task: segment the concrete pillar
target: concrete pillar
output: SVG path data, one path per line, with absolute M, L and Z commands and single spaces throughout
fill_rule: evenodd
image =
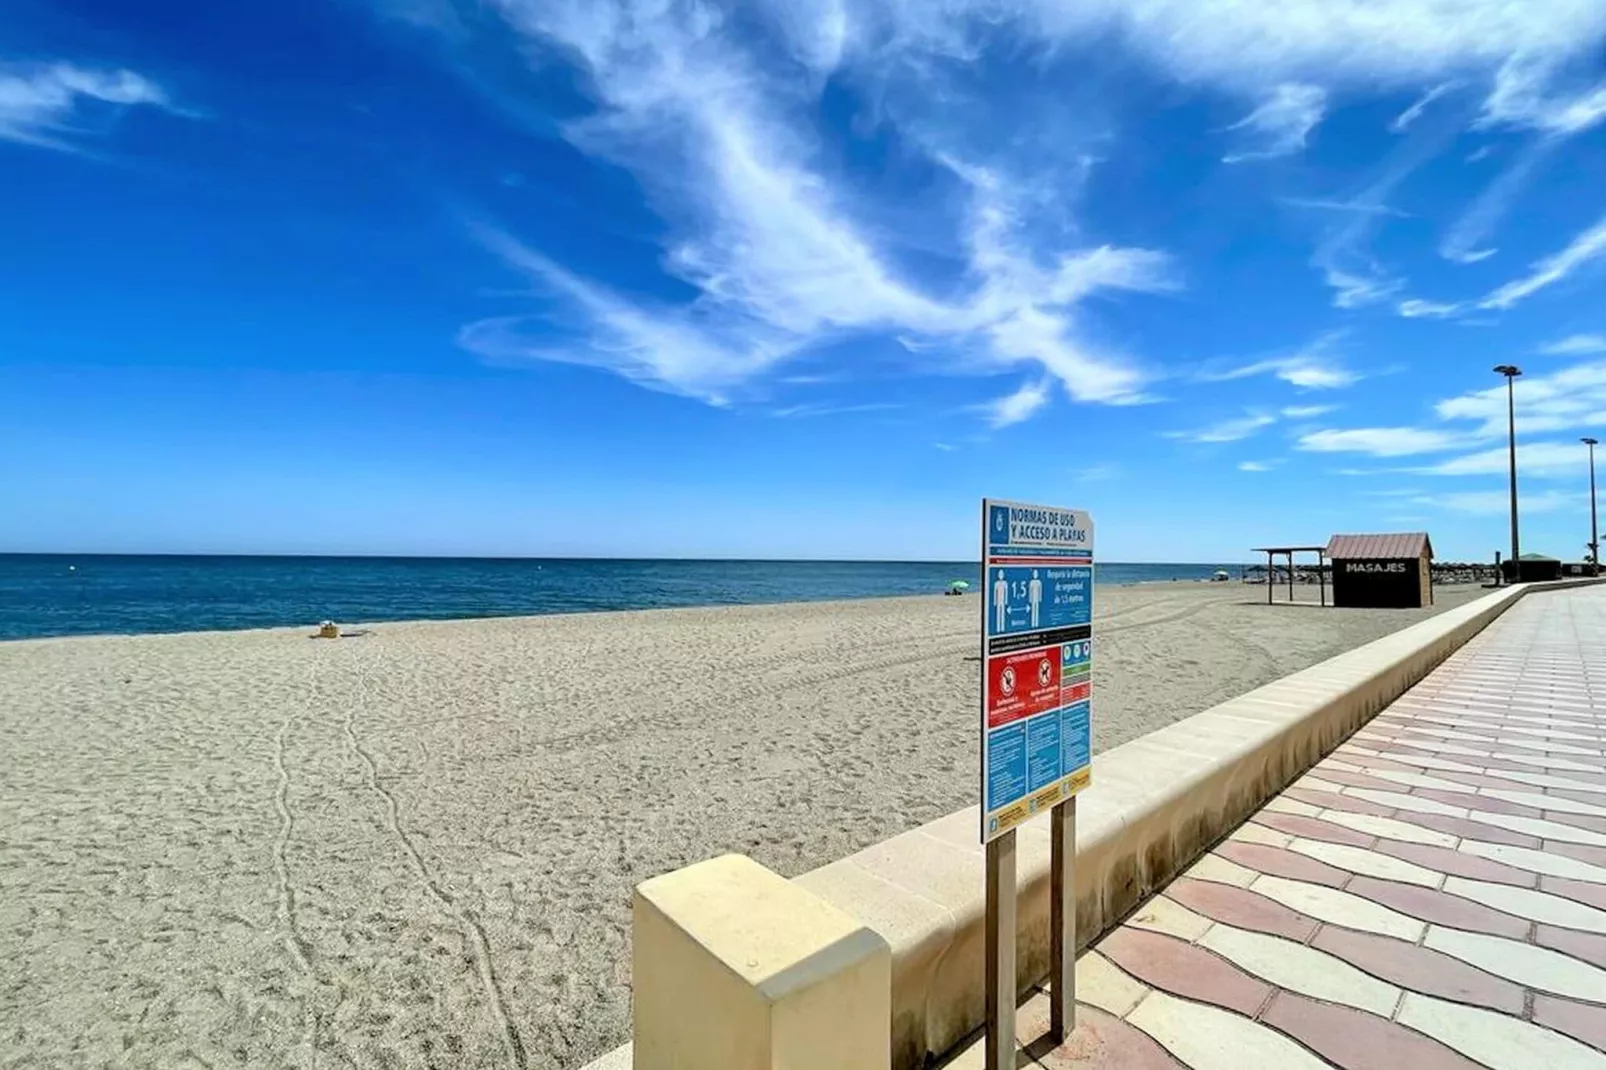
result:
M 633 908 L 634 1070 L 890 1070 L 890 958 L 889 945 L 877 934 L 817 896 L 741 855 L 726 855 L 646 881 L 636 889 Z

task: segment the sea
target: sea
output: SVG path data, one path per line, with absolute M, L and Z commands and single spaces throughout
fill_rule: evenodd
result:
M 979 583 L 978 562 L 881 562 L 598 559 L 68 555 L 0 554 L 0 640 L 91 634 L 128 634 L 311 625 L 327 619 L 342 623 L 461 618 L 865 598 L 940 593 L 956 580 Z M 1100 563 L 1095 574 L 1099 584 L 1205 580 L 1219 568 L 1239 577 L 1239 564 Z

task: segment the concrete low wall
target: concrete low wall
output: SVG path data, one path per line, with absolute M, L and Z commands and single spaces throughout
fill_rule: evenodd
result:
M 1078 797 L 1076 867 L 1077 933 L 1083 947 L 1119 923 L 1128 913 L 1526 594 L 1580 585 L 1566 582 L 1505 588 L 1095 756 L 1091 787 Z M 974 1032 L 984 1020 L 984 850 L 978 841 L 979 813 L 972 806 L 793 879 L 795 883 L 879 933 L 892 949 L 891 1064 L 896 1070 L 921 1067 Z M 1049 963 L 1049 839 L 1047 814 L 1019 828 L 1017 846 L 1019 904 L 1018 979 L 1022 991 L 1046 977 Z M 592 1065 L 605 1068 L 631 1065 L 627 1048 Z

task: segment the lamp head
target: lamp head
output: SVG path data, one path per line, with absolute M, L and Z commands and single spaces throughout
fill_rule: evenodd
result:
M 1599 444 L 1597 439 L 1590 437 L 1583 437 L 1580 441 L 1584 444 L 1588 445 L 1592 447 Z
M 1508 378 L 1514 378 L 1523 374 L 1520 368 L 1513 365 L 1504 364 L 1494 367 L 1493 371 Z

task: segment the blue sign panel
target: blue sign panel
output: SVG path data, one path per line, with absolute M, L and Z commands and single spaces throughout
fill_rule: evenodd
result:
M 1043 566 L 989 567 L 987 572 L 988 616 L 988 637 L 1007 635 L 1092 623 L 1092 566 L 1047 567 Z
M 988 500 L 982 509 L 982 800 L 982 840 L 991 841 L 1037 813 L 1061 803 L 1090 783 L 1090 712 L 1093 605 L 1093 523 L 1084 511 Z
M 1091 728 L 1090 719 L 1090 701 L 1082 701 L 1063 707 L 1060 712 L 1061 736 L 1063 755 L 1063 767 L 1068 770 L 1078 770 L 1087 767 L 1090 763 Z
M 986 782 L 988 787 L 987 808 L 993 810 L 1000 808 L 1028 793 L 1028 756 L 1026 722 L 1018 722 L 990 733 L 987 758 L 988 766 Z

